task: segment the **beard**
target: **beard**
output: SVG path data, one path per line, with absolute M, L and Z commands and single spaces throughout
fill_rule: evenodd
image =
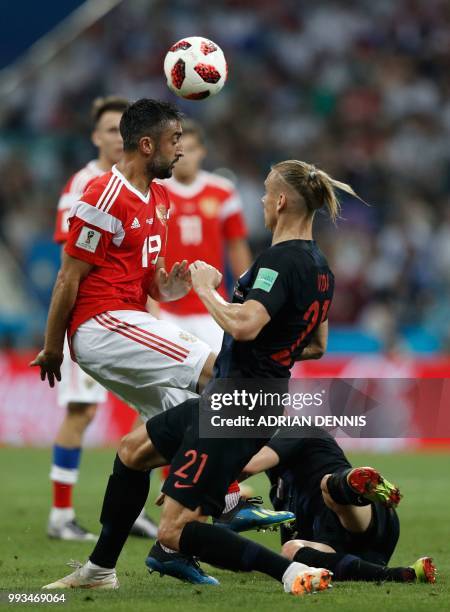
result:
M 158 155 L 154 155 L 156 156 L 148 163 L 147 167 L 147 171 L 148 175 L 154 178 L 161 179 L 171 178 L 174 163 L 174 159 L 169 161 L 165 159 Z

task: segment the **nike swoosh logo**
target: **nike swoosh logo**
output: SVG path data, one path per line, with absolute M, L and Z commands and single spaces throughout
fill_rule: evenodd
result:
M 191 484 L 183 484 L 178 481 L 175 481 L 174 486 L 176 488 L 191 488 L 195 485 Z

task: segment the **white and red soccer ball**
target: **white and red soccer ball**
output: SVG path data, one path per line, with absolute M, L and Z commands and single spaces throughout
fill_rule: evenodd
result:
M 164 62 L 164 70 L 167 80 L 168 87 L 177 95 L 186 99 L 195 100 L 200 100 L 219 93 L 226 82 L 228 70 L 226 61 L 223 52 L 217 44 L 206 38 L 194 36 L 182 39 L 173 45 L 166 55 Z

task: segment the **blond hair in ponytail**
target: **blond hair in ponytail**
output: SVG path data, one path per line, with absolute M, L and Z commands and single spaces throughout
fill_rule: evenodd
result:
M 325 206 L 333 222 L 339 218 L 341 209 L 339 201 L 335 193 L 335 189 L 337 188 L 363 201 L 355 192 L 350 185 L 335 180 L 325 172 L 306 162 L 295 160 L 287 160 L 278 163 L 272 166 L 272 170 L 276 171 L 285 182 L 299 195 L 303 198 L 309 211 L 313 214 L 317 210 Z

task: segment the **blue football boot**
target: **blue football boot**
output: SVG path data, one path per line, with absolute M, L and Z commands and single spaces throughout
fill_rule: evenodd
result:
M 163 550 L 160 544 L 157 541 L 150 551 L 145 562 L 149 573 L 158 572 L 161 577 L 166 575 L 194 584 L 220 585 L 219 581 L 213 577 L 208 575 L 204 572 L 195 558 L 184 555 L 180 553 L 169 553 Z
M 241 498 L 236 506 L 228 512 L 222 514 L 220 518 L 214 520 L 214 524 L 220 526 L 230 529 L 236 532 L 241 532 L 249 530 L 276 530 L 278 526 L 289 524 L 295 521 L 295 514 L 288 511 L 278 511 L 259 508 L 263 503 L 262 497 L 253 497 L 245 500 Z

